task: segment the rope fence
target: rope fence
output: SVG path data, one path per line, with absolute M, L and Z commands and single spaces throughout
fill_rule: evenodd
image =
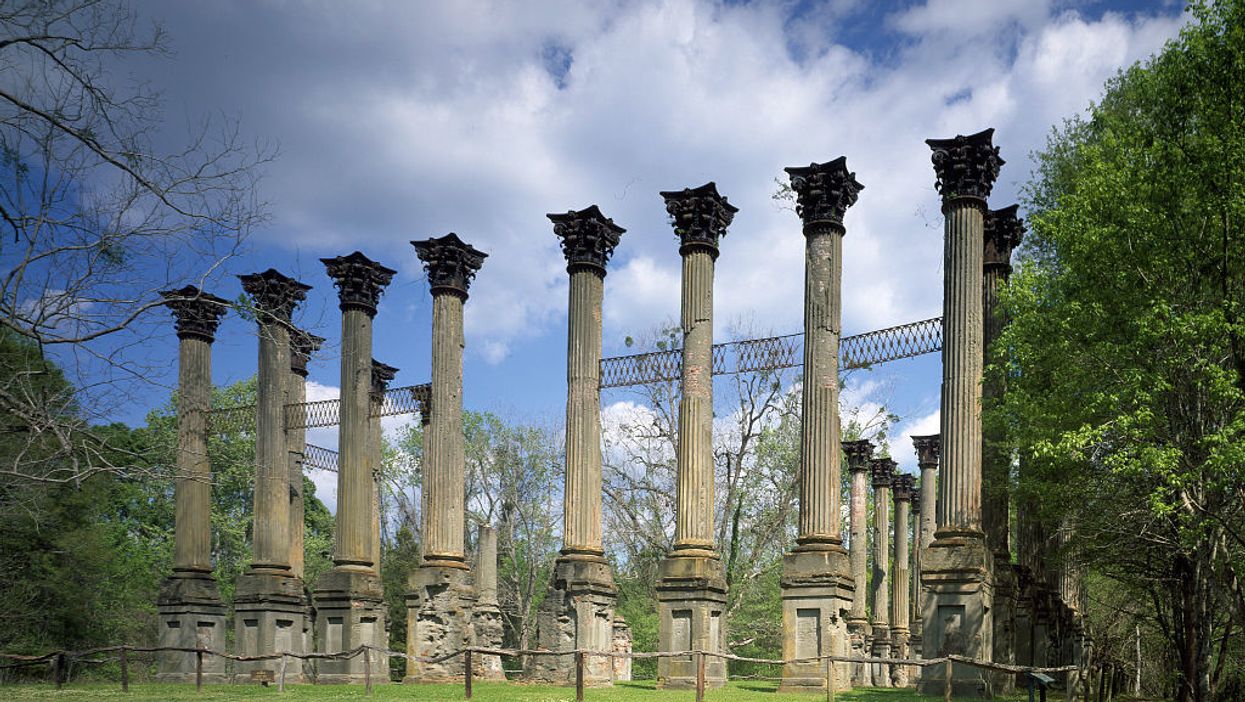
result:
M 951 700 L 953 689 L 953 664 L 960 664 L 986 670 L 1013 674 L 1036 673 L 1046 674 L 1067 673 L 1083 670 L 1082 666 L 1068 665 L 1053 667 L 1018 666 L 953 655 L 935 658 L 911 659 L 829 655 L 781 660 L 749 657 L 727 653 L 698 650 L 671 652 L 625 652 L 584 650 L 560 651 L 475 647 L 460 649 L 433 657 L 424 657 L 367 645 L 336 653 L 279 653 L 257 656 L 241 656 L 200 648 L 170 647 L 147 647 L 123 645 L 73 651 L 55 651 L 40 655 L 0 654 L 0 660 L 10 661 L 0 665 L 0 670 L 12 670 L 48 664 L 56 689 L 62 689 L 74 664 L 111 664 L 113 653 L 119 665 L 121 691 L 128 691 L 130 686 L 130 654 L 179 653 L 194 654 L 196 661 L 195 690 L 203 689 L 204 657 L 213 656 L 236 662 L 279 661 L 279 669 L 273 677 L 280 691 L 285 692 L 288 659 L 307 661 L 326 660 L 349 660 L 361 655 L 364 659 L 365 694 L 371 695 L 375 673 L 372 662 L 375 655 L 384 660 L 396 658 L 427 664 L 438 664 L 460 656 L 464 657 L 464 699 L 472 700 L 475 656 L 521 657 L 544 656 L 575 656 L 576 701 L 583 702 L 585 661 L 588 657 L 619 658 L 637 660 L 682 657 L 694 657 L 696 664 L 696 701 L 703 702 L 706 688 L 705 664 L 706 658 L 718 658 L 730 661 L 777 665 L 823 663 L 827 700 L 833 701 L 837 685 L 834 663 L 875 664 L 921 668 L 942 665 L 944 672 L 944 700 Z M 774 680 L 769 677 L 750 675 L 740 679 Z M 1068 698 L 1073 699 L 1072 685 L 1068 685 Z

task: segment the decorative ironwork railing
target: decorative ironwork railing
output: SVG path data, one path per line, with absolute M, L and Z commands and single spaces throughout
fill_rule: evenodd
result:
M 840 338 L 840 365 L 842 369 L 863 368 L 878 364 L 940 351 L 942 347 L 942 319 L 938 317 Z M 713 345 L 713 375 L 774 370 L 799 366 L 803 361 L 803 333 L 759 339 L 736 341 Z M 601 389 L 678 380 L 681 372 L 681 348 L 601 359 L 600 367 Z
M 311 444 L 305 445 L 303 464 L 305 468 L 312 468 L 334 472 L 338 470 L 339 455 L 337 451 L 323 447 Z
M 286 428 L 316 428 L 334 426 L 340 423 L 341 404 L 339 399 L 329 399 L 285 406 Z M 388 389 L 385 393 L 377 416 L 390 416 L 415 413 L 425 413 L 431 398 L 431 384 L 421 384 Z M 220 433 L 254 430 L 255 422 L 255 405 L 247 405 L 235 407 L 215 409 L 210 412 L 211 430 Z

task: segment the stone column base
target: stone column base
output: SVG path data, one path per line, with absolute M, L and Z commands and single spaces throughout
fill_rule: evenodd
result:
M 613 620 L 613 640 L 612 651 L 616 653 L 623 653 L 630 654 L 632 650 L 632 633 L 629 625 L 619 613 L 615 612 Z M 617 657 L 612 659 L 611 667 L 614 681 L 632 681 L 632 658 Z
M 784 568 L 781 583 L 783 607 L 783 659 L 807 658 L 825 655 L 850 655 L 852 648 L 846 617 L 851 608 L 855 587 L 850 574 L 850 562 L 846 552 L 840 547 L 835 549 L 796 551 L 784 556 Z M 826 666 L 824 661 L 784 664 L 780 691 L 826 691 Z M 853 663 L 834 663 L 834 684 L 836 690 L 849 690 L 853 683 Z
M 911 637 L 907 630 L 901 629 L 895 629 L 891 631 L 892 638 L 891 657 L 897 659 L 909 659 L 914 658 L 910 645 Z M 913 684 L 915 680 L 915 673 L 917 669 L 911 666 L 895 664 L 891 666 L 891 682 L 894 687 L 907 687 Z
M 954 654 L 990 661 L 993 651 L 993 610 L 992 558 L 980 534 L 936 534 L 936 539 L 922 555 L 922 585 L 925 592 L 923 616 L 923 655 L 929 659 Z M 979 669 L 956 663 L 952 668 L 952 695 L 986 697 L 992 694 L 992 680 Z M 923 671 L 919 687 L 922 695 L 942 695 L 945 683 L 945 667 L 931 665 Z
M 721 562 L 718 558 L 701 556 L 674 556 L 663 559 L 659 566 L 659 581 L 656 587 L 659 622 L 659 651 L 700 650 L 714 652 L 725 652 L 725 634 L 722 617 L 726 607 L 726 585 Z M 666 689 L 695 689 L 697 680 L 696 655 L 658 658 L 658 687 Z M 727 679 L 727 667 L 724 659 L 715 656 L 705 658 L 705 688 L 714 689 L 724 686 Z
M 477 603 L 473 610 L 473 623 L 476 646 L 491 648 L 502 648 L 504 641 L 504 634 L 501 611 L 497 603 Z M 473 678 L 489 681 L 506 681 L 501 656 L 476 654 L 473 658 Z
M 847 624 L 850 655 L 856 657 L 865 657 L 871 655 L 872 643 L 871 629 L 867 620 L 849 620 Z M 851 672 L 850 679 L 852 687 L 872 687 L 872 668 L 870 664 L 862 663 L 851 663 L 850 668 Z M 859 593 L 862 597 L 864 592 L 859 592 Z
M 203 648 L 223 653 L 226 649 L 226 609 L 220 598 L 216 582 L 210 573 L 181 572 L 165 579 L 162 583 L 157 604 L 159 624 L 159 647 Z M 159 654 L 156 681 L 164 683 L 193 683 L 196 679 L 197 655 L 190 653 L 165 652 Z M 226 659 L 217 656 L 203 655 L 203 680 L 207 683 L 227 683 Z
M 406 597 L 407 611 L 407 654 L 416 656 L 435 657 L 471 646 L 475 643 L 473 615 L 476 600 L 470 570 L 447 566 L 420 566 L 409 577 Z M 404 683 L 430 682 L 462 682 L 464 675 L 464 657 L 459 655 L 438 663 L 426 663 L 408 660 Z
M 587 650 L 609 652 L 613 647 L 613 623 L 617 592 L 608 564 L 602 558 L 576 558 L 562 557 L 556 562 L 549 591 L 538 612 L 537 629 L 537 648 L 553 651 Z M 576 678 L 575 660 L 573 655 L 531 657 L 529 676 L 532 680 L 561 685 L 574 685 Z M 585 656 L 584 683 L 590 686 L 611 686 L 614 677 L 612 659 L 599 656 Z
M 1010 665 L 1016 665 L 1017 641 L 1017 612 L 1019 596 L 1019 579 L 1016 567 L 1011 564 L 1008 556 L 1001 554 L 995 554 L 993 577 L 994 592 L 993 605 L 993 661 Z M 996 694 L 1006 694 L 1015 690 L 1016 676 L 1009 673 L 1000 673 L 994 676 L 992 691 Z
M 335 569 L 321 577 L 313 594 L 317 614 L 316 629 L 317 653 L 342 653 L 367 645 L 386 650 L 388 646 L 385 633 L 385 610 L 381 580 L 374 572 Z M 390 683 L 388 658 L 373 652 L 367 652 L 348 659 L 323 659 L 318 662 L 317 684 L 365 684 L 368 664 L 364 657 L 370 654 L 371 680 L 373 684 Z
M 872 646 L 871 655 L 876 658 L 888 658 L 892 657 L 890 632 L 887 626 L 879 623 L 873 623 L 872 628 Z M 873 686 L 885 688 L 892 686 L 891 673 L 891 665 L 884 663 L 871 663 Z
M 234 611 L 236 653 L 241 656 L 271 655 L 285 652 L 305 654 L 303 633 L 306 603 L 301 579 L 292 576 L 252 571 L 248 571 L 239 576 L 236 583 Z M 235 683 L 250 683 L 252 671 L 265 670 L 272 671 L 275 677 L 280 675 L 281 658 L 268 660 L 236 663 L 234 678 Z M 286 683 L 311 683 L 309 671 L 305 671 L 303 660 L 289 657 L 286 661 Z

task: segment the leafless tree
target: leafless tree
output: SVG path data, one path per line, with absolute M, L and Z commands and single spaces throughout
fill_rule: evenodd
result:
M 149 382 L 169 365 L 148 360 L 142 346 L 154 331 L 168 332 L 168 318 L 152 313 L 161 303 L 158 291 L 188 285 L 209 286 L 266 211 L 255 195 L 259 167 L 273 156 L 270 148 L 244 143 L 235 121 L 208 119 L 193 127 L 181 147 L 167 148 L 158 92 L 149 85 L 124 81 L 131 60 L 169 55 L 164 31 L 141 20 L 125 0 L 16 0 L 0 4 L 0 334 L 4 343 L 28 346 L 63 370 L 68 386 L 51 398 L 32 379 L 48 371 L 43 366 L 0 368 L 0 411 L 29 438 L 30 450 L 0 457 L 0 474 L 19 479 L 56 482 L 76 481 L 95 472 L 123 470 L 134 466 L 87 428 L 133 394 L 136 383 Z

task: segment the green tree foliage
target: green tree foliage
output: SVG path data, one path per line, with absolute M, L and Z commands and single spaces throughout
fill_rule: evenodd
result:
M 1019 498 L 1036 502 L 1042 522 L 1073 527 L 1076 535 L 1066 552 L 1053 554 L 1067 563 L 1086 562 L 1112 587 L 1130 592 L 1135 616 L 1164 638 L 1165 678 L 1150 682 L 1180 700 L 1226 699 L 1243 693 L 1245 608 L 1245 368 L 1245 3 L 1238 1 L 1194 4 L 1193 22 L 1157 56 L 1118 75 L 1086 117 L 1071 120 L 1051 136 L 1028 194 L 1030 232 L 1025 258 L 1004 299 L 1012 323 L 997 350 L 1009 352 L 1013 365 L 1004 412 L 1024 461 Z

